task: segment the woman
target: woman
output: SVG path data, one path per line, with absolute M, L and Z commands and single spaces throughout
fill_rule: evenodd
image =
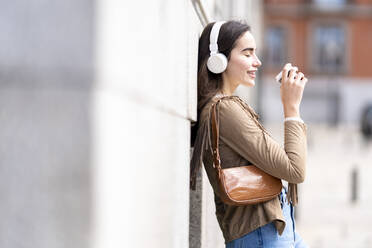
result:
M 192 128 L 192 145 L 194 149 L 191 165 L 191 175 L 190 182 L 191 188 L 195 189 L 195 180 L 197 172 L 203 162 L 210 182 L 214 190 L 216 210 L 216 215 L 225 240 L 226 247 L 307 247 L 295 230 L 294 211 L 293 205 L 297 204 L 297 184 L 304 181 L 307 149 L 306 142 L 306 126 L 300 117 L 299 108 L 307 78 L 297 68 L 287 64 L 283 67 L 280 92 L 284 115 L 284 149 L 271 137 L 258 120 L 258 116 L 253 109 L 238 97 L 233 95 L 234 91 L 240 84 L 250 87 L 255 85 L 255 73 L 262 64 L 256 54 L 256 43 L 248 25 L 235 21 L 229 21 L 216 26 L 220 26 L 219 31 L 211 32 L 216 35 L 218 51 L 227 57 L 227 67 L 220 72 L 216 72 L 208 63 L 211 50 L 215 49 L 210 44 L 211 30 L 215 23 L 211 23 L 206 26 L 199 40 L 198 67 L 198 122 Z M 265 172 L 288 182 L 288 191 L 284 187 L 280 194 L 271 200 L 257 204 L 242 206 L 225 205 L 220 199 L 216 176 L 213 166 L 213 157 L 211 146 L 210 111 L 211 107 L 218 99 L 222 99 L 219 105 L 220 151 L 222 168 L 246 165 L 250 162 Z

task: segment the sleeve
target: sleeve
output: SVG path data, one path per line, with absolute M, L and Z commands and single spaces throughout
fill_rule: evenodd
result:
M 239 103 L 231 99 L 220 101 L 219 112 L 219 117 L 220 139 L 243 157 L 265 172 L 278 178 L 283 179 L 291 183 L 300 183 L 304 181 L 307 152 L 306 128 L 306 124 L 293 120 L 284 121 L 284 149 L 266 132 L 259 126 L 258 121 L 253 115 Z
M 304 123 L 304 121 L 299 117 L 286 117 L 284 120 L 284 122 L 292 120 L 298 121 L 302 123 Z

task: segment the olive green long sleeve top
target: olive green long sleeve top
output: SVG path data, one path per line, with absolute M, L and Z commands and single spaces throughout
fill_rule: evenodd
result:
M 295 120 L 284 121 L 284 148 L 275 141 L 259 122 L 258 116 L 251 107 L 237 96 L 224 96 L 219 104 L 219 129 L 220 133 L 219 148 L 222 168 L 248 165 L 250 163 L 275 177 L 286 180 L 289 184 L 289 197 L 292 202 L 297 202 L 297 184 L 303 182 L 305 178 L 306 160 L 307 153 L 306 124 Z M 224 204 L 219 197 L 219 191 L 216 174 L 213 165 L 213 157 L 211 143 L 211 125 L 210 118 L 211 106 L 221 97 L 213 97 L 205 106 L 200 115 L 200 123 L 196 140 L 199 144 L 195 144 L 193 156 L 191 163 L 203 163 L 209 179 L 214 191 L 216 211 L 216 215 L 226 243 L 242 236 L 273 221 L 280 236 L 285 228 L 285 219 L 282 212 L 279 197 L 274 198 L 266 202 L 243 206 L 236 206 Z

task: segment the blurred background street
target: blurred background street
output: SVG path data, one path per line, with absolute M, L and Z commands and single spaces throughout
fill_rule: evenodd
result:
M 372 247 L 372 231 L 370 227 L 372 198 L 371 183 L 370 176 L 372 172 L 371 164 L 372 158 L 372 145 L 365 143 L 358 129 L 350 127 L 341 126 L 337 128 L 332 128 L 318 124 L 312 124 L 308 134 L 309 139 L 307 176 L 305 182 L 299 186 L 300 203 L 296 210 L 297 229 L 311 247 Z M 277 134 L 278 139 L 282 138 L 282 129 L 278 128 L 273 133 Z M 356 179 L 354 175 L 356 171 Z
M 278 120 L 281 114 L 280 108 L 271 106 L 280 106 L 277 97 L 278 91 L 272 83 L 272 76 L 285 61 L 293 61 L 310 79 L 305 90 L 301 110 L 301 116 L 308 125 L 308 163 L 306 180 L 300 187 L 300 201 L 296 216 L 299 231 L 311 247 L 372 247 L 372 230 L 369 226 L 372 216 L 370 211 L 372 204 L 372 187 L 370 178 L 372 171 L 372 152 L 371 143 L 366 138 L 370 133 L 361 127 L 366 118 L 366 108 L 372 103 L 372 75 L 370 61 L 372 44 L 371 13 L 371 1 L 344 1 L 340 0 L 328 1 L 271 1 L 267 0 L 264 8 L 266 51 L 265 55 L 264 84 L 261 94 L 262 104 L 261 112 L 266 122 L 272 123 Z M 282 129 L 273 123 L 272 127 L 279 140 L 283 140 Z

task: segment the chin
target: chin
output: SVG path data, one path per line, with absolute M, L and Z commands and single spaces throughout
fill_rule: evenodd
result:
M 251 87 L 255 86 L 255 81 L 254 80 L 250 80 L 241 84 L 247 87 Z

